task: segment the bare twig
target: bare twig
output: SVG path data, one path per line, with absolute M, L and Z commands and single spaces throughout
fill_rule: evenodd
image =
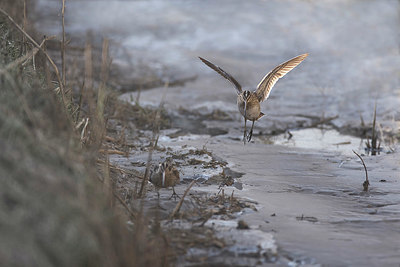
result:
M 366 178 L 366 179 L 363 184 L 364 191 L 367 192 L 368 190 L 369 182 L 368 178 L 368 174 L 366 166 L 364 161 L 360 155 L 356 152 L 353 149 L 353 153 L 357 155 L 360 159 L 364 167 Z
M 83 96 L 85 84 L 84 81 L 83 82 L 80 88 L 79 99 L 79 104 L 77 109 L 76 122 L 74 123 L 77 123 L 79 119 L 82 106 L 82 102 L 84 97 Z
M 102 55 L 101 74 L 101 81 L 104 87 L 107 82 L 109 73 L 109 67 L 110 61 L 109 54 L 108 49 L 109 51 L 109 40 L 106 38 L 104 38 L 103 42 L 102 51 Z
M 117 199 L 124 207 L 132 218 L 137 218 L 136 214 L 132 211 L 124 200 L 114 191 L 113 190 L 113 194 Z
M 94 128 L 93 136 L 93 140 L 100 146 L 105 135 L 106 126 L 106 122 L 104 114 L 105 107 L 107 99 L 107 90 L 106 85 L 108 73 L 108 40 L 106 37 L 103 41 L 102 55 L 101 76 L 101 82 L 99 86 L 97 95 L 96 112 L 96 118 Z
M 346 141 L 342 142 L 331 144 L 337 146 L 342 145 L 346 145 L 351 144 L 351 141 Z
M 112 142 L 113 143 L 117 143 L 118 141 L 118 140 L 112 137 L 108 136 L 104 136 L 104 141 Z
M 26 0 L 24 0 L 23 7 L 23 29 L 26 30 L 27 26 L 27 9 Z M 23 43 L 22 41 L 23 50 L 22 50 L 24 54 L 26 51 L 26 38 L 27 37 L 23 36 Z
M 62 81 L 65 87 L 66 81 L 66 73 L 65 54 L 65 0 L 62 0 L 62 13 L 61 11 L 62 17 L 62 34 L 61 51 L 62 69 L 62 76 L 63 80 Z
M 155 146 L 155 142 L 154 141 L 156 133 L 156 131 L 153 131 L 153 136 L 150 149 L 149 150 L 148 159 L 147 157 L 146 167 L 145 171 L 144 178 L 142 181 L 139 193 L 139 197 L 143 197 L 145 196 L 145 192 L 146 184 L 149 179 L 150 171 L 150 167 L 152 159 L 152 154 L 154 150 Z M 158 140 L 158 137 L 157 138 Z
M 137 218 L 136 214 L 132 211 L 124 200 L 113 190 L 112 189 L 113 196 L 117 198 L 117 199 L 123 206 L 131 216 L 133 219 Z M 98 176 L 97 175 L 98 180 L 102 183 L 105 182 Z
M 161 111 L 164 101 L 166 93 L 166 89 L 168 88 L 169 84 L 170 83 L 166 82 L 161 100 L 158 108 L 155 115 L 154 122 L 153 130 L 153 134 L 151 142 L 151 146 L 149 150 L 148 158 L 147 160 L 145 173 L 143 181 L 142 181 L 139 193 L 139 197 L 144 197 L 146 185 L 149 178 L 150 170 L 150 166 L 152 158 L 152 154 L 157 144 L 159 135 L 159 127 L 160 127 L 159 123 L 159 119 Z
M 377 147 L 377 141 L 376 124 L 376 110 L 377 104 L 375 101 L 374 112 L 373 118 L 372 133 L 371 143 L 372 149 L 372 155 L 376 155 Z
M 378 140 L 378 136 L 376 126 L 376 113 L 377 103 L 375 102 L 373 118 L 372 127 L 371 143 L 370 143 L 368 135 L 367 138 L 366 145 L 368 149 L 371 153 L 371 155 L 375 156 L 378 151 L 379 153 L 380 147 L 380 140 Z
M 84 68 L 85 72 L 84 79 L 84 87 L 82 90 L 83 98 L 82 102 L 84 103 L 86 101 L 88 105 L 89 109 L 89 114 L 92 114 L 94 112 L 94 108 L 93 87 L 93 71 L 92 54 L 92 50 L 91 39 L 89 33 L 87 35 L 85 47 L 84 52 Z
M 101 83 L 98 90 L 97 101 L 96 111 L 98 118 L 97 118 L 102 125 L 104 125 L 104 111 L 107 92 L 106 91 L 106 84 L 108 77 L 108 63 L 109 61 L 108 56 L 108 52 L 109 42 L 107 38 L 106 37 L 103 41 L 102 54 L 101 75 Z
M 361 128 L 362 127 L 366 126 L 365 125 L 364 119 L 363 119 L 361 111 L 360 113 L 361 126 Z
M 112 187 L 113 187 L 112 182 L 110 175 L 109 158 L 108 154 L 106 152 L 105 158 L 106 158 L 103 165 L 103 189 L 107 199 L 111 199 L 111 192 L 114 191 Z
M 115 150 L 107 150 L 101 149 L 100 148 L 99 153 L 106 154 L 117 154 L 126 156 L 128 153 L 126 152 L 114 149 Z
M 179 211 L 183 203 L 185 197 L 190 190 L 193 185 L 195 184 L 196 180 L 193 180 L 189 185 L 187 189 L 185 191 L 182 197 L 174 209 L 170 216 L 170 220 L 171 218 L 172 220 Z
M 123 173 L 134 176 L 135 177 L 141 179 L 143 179 L 143 176 L 138 175 L 131 171 L 127 169 L 124 169 L 110 163 L 109 162 L 109 167 L 119 171 L 122 173 Z M 105 161 L 99 159 L 96 161 L 100 164 L 104 164 Z

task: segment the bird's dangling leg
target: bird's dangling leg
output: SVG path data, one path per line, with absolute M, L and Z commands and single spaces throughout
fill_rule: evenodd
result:
M 252 126 L 250 131 L 247 137 L 247 142 L 250 142 L 252 137 L 254 124 L 255 120 L 252 121 Z
M 160 196 L 159 189 L 155 192 L 157 192 L 157 203 L 156 207 L 161 210 L 167 210 L 161 206 L 160 201 Z
M 247 120 L 248 119 L 244 118 L 245 123 L 244 126 L 244 134 L 243 138 L 244 144 L 246 143 L 247 133 L 246 124 Z
M 174 189 L 174 187 L 172 187 L 173 191 L 173 193 L 169 199 L 171 199 L 173 196 L 175 201 L 176 201 L 177 196 L 180 200 L 181 197 L 177 194 L 176 193 Z

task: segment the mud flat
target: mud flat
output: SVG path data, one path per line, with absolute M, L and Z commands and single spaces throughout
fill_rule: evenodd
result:
M 201 214 L 200 219 L 188 227 L 188 218 L 200 218 L 190 214 L 186 219 L 164 224 L 168 228 L 194 231 L 200 224 L 213 233 L 212 238 L 218 238 L 224 245 L 214 245 L 210 247 L 195 246 L 186 252 L 186 256 L 179 259 L 180 264 L 199 263 L 218 264 L 235 262 L 239 266 L 260 264 L 301 265 L 314 265 L 323 264 L 335 266 L 352 265 L 386 266 L 395 265 L 400 261 L 399 252 L 400 195 L 399 158 L 398 153 L 383 153 L 377 156 L 363 156 L 369 172 L 370 187 L 368 192 L 363 192 L 362 184 L 365 178 L 363 167 L 357 157 L 346 150 L 359 149 L 359 143 L 338 150 L 301 148 L 267 144 L 257 137 L 254 142 L 244 146 L 242 142 L 226 136 L 195 135 L 191 134 L 174 137 L 168 137 L 174 130 L 161 131 L 158 150 L 154 152 L 154 162 L 158 162 L 167 157 L 174 157 L 179 167 L 184 183 L 177 186 L 175 191 L 182 195 L 191 179 L 198 179 L 198 184 L 193 187 L 188 202 L 183 206 L 190 211 L 191 202 L 200 196 L 215 198 L 232 195 L 250 205 L 233 213 L 221 213 L 221 205 L 206 204 L 206 209 L 216 210 L 210 218 Z M 146 161 L 147 151 L 133 153 L 130 157 L 115 156 L 110 160 L 123 168 L 140 170 Z M 169 200 L 170 190 L 162 189 L 160 203 L 166 218 L 177 202 Z M 230 184 L 224 183 L 225 180 L 211 181 L 223 171 L 234 181 Z M 246 235 L 246 230 L 236 230 L 239 220 L 244 221 L 252 231 Z M 154 206 L 156 197 L 154 191 L 148 194 Z M 247 238 L 255 234 L 257 238 Z M 239 248 L 233 244 L 243 244 Z
M 398 240 L 400 234 L 399 230 L 400 216 L 398 209 L 400 205 L 400 180 L 398 168 L 398 155 L 394 154 L 365 158 L 369 170 L 371 187 L 368 193 L 362 192 L 362 183 L 364 176 L 362 166 L 356 157 L 349 157 L 336 153 L 260 144 L 261 143 L 249 144 L 245 147 L 239 142 L 201 139 L 189 142 L 190 145 L 202 147 L 206 141 L 207 147 L 213 154 L 222 156 L 230 165 L 232 170 L 246 173 L 239 179 L 243 184 L 243 191 L 232 188 L 226 188 L 226 194 L 235 189 L 236 196 L 250 199 L 258 203 L 258 212 L 243 214 L 240 218 L 263 231 L 272 233 L 281 249 L 297 256 L 297 261 L 303 257 L 306 263 L 319 263 L 336 266 L 347 265 L 371 265 L 375 266 L 394 265 L 400 261 L 399 253 L 400 247 Z M 209 192 L 216 189 L 211 187 L 202 189 Z
M 191 249 L 196 260 L 216 255 L 230 263 L 235 257 L 245 259 L 241 265 L 270 264 L 292 265 L 321 264 L 332 266 L 397 266 L 400 261 L 400 188 L 398 143 L 399 115 L 398 43 L 398 5 L 397 1 L 281 1 L 228 1 L 222 8 L 215 8 L 212 1 L 134 2 L 130 1 L 84 2 L 68 2 L 67 31 L 82 43 L 89 29 L 97 39 L 103 35 L 113 37 L 114 74 L 109 81 L 123 93 L 121 100 L 157 108 L 165 93 L 164 106 L 171 120 L 171 129 L 160 132 L 159 145 L 163 149 L 154 153 L 154 163 L 170 156 L 188 155 L 183 159 L 175 158 L 181 164 L 182 178 L 207 181 L 227 168 L 232 172 L 233 185 L 224 186 L 224 194 L 228 196 L 234 191 L 235 196 L 253 203 L 258 211 L 244 209 L 228 218 L 213 217 L 206 220 L 207 226 L 215 230 L 210 238 L 219 251 Z M 233 75 L 247 88 L 253 88 L 273 66 L 305 51 L 311 54 L 302 64 L 276 85 L 267 102 L 262 104 L 262 111 L 268 114 L 255 125 L 254 142 L 244 145 L 241 140 L 243 127 L 237 108 L 234 90 L 228 83 L 204 66 L 196 57 L 203 56 L 218 64 Z M 363 193 L 364 169 L 352 150 L 364 153 L 366 126 L 371 121 L 375 102 L 380 133 L 388 139 L 383 142 L 384 149 L 379 156 L 363 156 L 369 171 L 370 191 Z M 221 245 L 219 238 L 232 238 L 224 233 L 231 231 L 239 220 L 244 220 L 252 231 L 265 233 L 267 242 L 257 241 L 256 256 L 251 257 L 253 244 L 248 244 L 246 257 L 233 248 L 235 241 L 229 246 Z M 59 33 L 59 28 L 53 22 L 60 6 L 53 1 L 39 0 L 37 13 L 45 16 L 37 22 L 38 28 L 50 33 Z M 142 171 L 148 154 L 145 150 L 111 158 L 112 162 L 122 167 Z M 203 184 L 193 187 L 193 193 L 215 195 L 220 192 L 219 183 Z M 169 211 L 174 205 L 164 200 L 161 205 Z M 210 152 L 191 157 L 190 150 Z M 177 194 L 182 194 L 188 184 L 177 186 Z M 180 264 L 189 264 L 189 258 L 177 259 Z M 166 200 L 169 190 L 162 190 L 161 198 Z M 280 258 L 275 261 L 269 253 Z M 237 233 L 237 244 L 242 235 Z M 193 12 L 200 9 L 208 12 Z M 152 133 L 143 131 L 144 136 Z

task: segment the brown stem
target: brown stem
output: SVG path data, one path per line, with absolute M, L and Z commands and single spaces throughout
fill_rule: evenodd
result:
M 142 181 L 139 193 L 139 197 L 144 197 L 146 192 L 146 185 L 148 181 L 150 172 L 150 166 L 152 158 L 152 154 L 157 144 L 159 135 L 159 130 L 160 126 L 159 123 L 159 119 L 161 111 L 164 101 L 166 93 L 166 90 L 169 86 L 168 80 L 165 84 L 163 94 L 158 108 L 155 115 L 154 122 L 153 130 L 153 134 L 151 142 L 151 146 L 149 150 L 149 153 L 146 165 L 146 168 L 144 178 Z
M 65 54 L 65 0 L 62 0 L 62 36 L 61 51 L 62 69 L 62 76 L 63 80 L 62 80 L 64 87 L 66 83 L 66 73 Z
M 179 211 L 183 203 L 185 197 L 190 190 L 192 186 L 193 186 L 196 181 L 197 180 L 193 180 L 189 185 L 187 189 L 185 191 L 182 197 L 174 209 L 170 216 L 170 220 L 171 218 L 172 220 Z
M 369 182 L 368 178 L 368 174 L 366 166 L 364 161 L 360 155 L 356 152 L 353 149 L 353 153 L 357 155 L 360 159 L 364 167 L 366 178 L 366 179 L 363 184 L 364 190 L 364 191 L 368 191 Z

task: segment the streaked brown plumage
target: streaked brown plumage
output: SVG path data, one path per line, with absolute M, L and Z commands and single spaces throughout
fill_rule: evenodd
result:
M 161 163 L 152 170 L 150 176 L 150 182 L 154 184 L 158 189 L 161 188 L 165 188 L 172 187 L 173 189 L 173 195 L 170 197 L 178 195 L 175 192 L 174 187 L 175 185 L 180 183 L 180 177 L 179 172 L 172 161 L 172 160 L 168 159 L 167 160 L 162 163 Z
M 255 91 L 251 92 L 247 90 L 242 90 L 241 85 L 229 74 L 217 66 L 203 58 L 199 57 L 201 61 L 214 70 L 233 84 L 237 91 L 237 102 L 238 108 L 245 120 L 244 137 L 244 144 L 246 141 L 250 142 L 252 135 L 254 124 L 254 122 L 264 116 L 260 108 L 260 103 L 267 99 L 271 90 L 277 81 L 302 62 L 308 55 L 307 53 L 291 59 L 281 64 L 276 67 L 266 75 L 264 77 L 258 85 Z M 247 120 L 252 121 L 252 126 L 249 134 L 247 136 L 246 125 Z

